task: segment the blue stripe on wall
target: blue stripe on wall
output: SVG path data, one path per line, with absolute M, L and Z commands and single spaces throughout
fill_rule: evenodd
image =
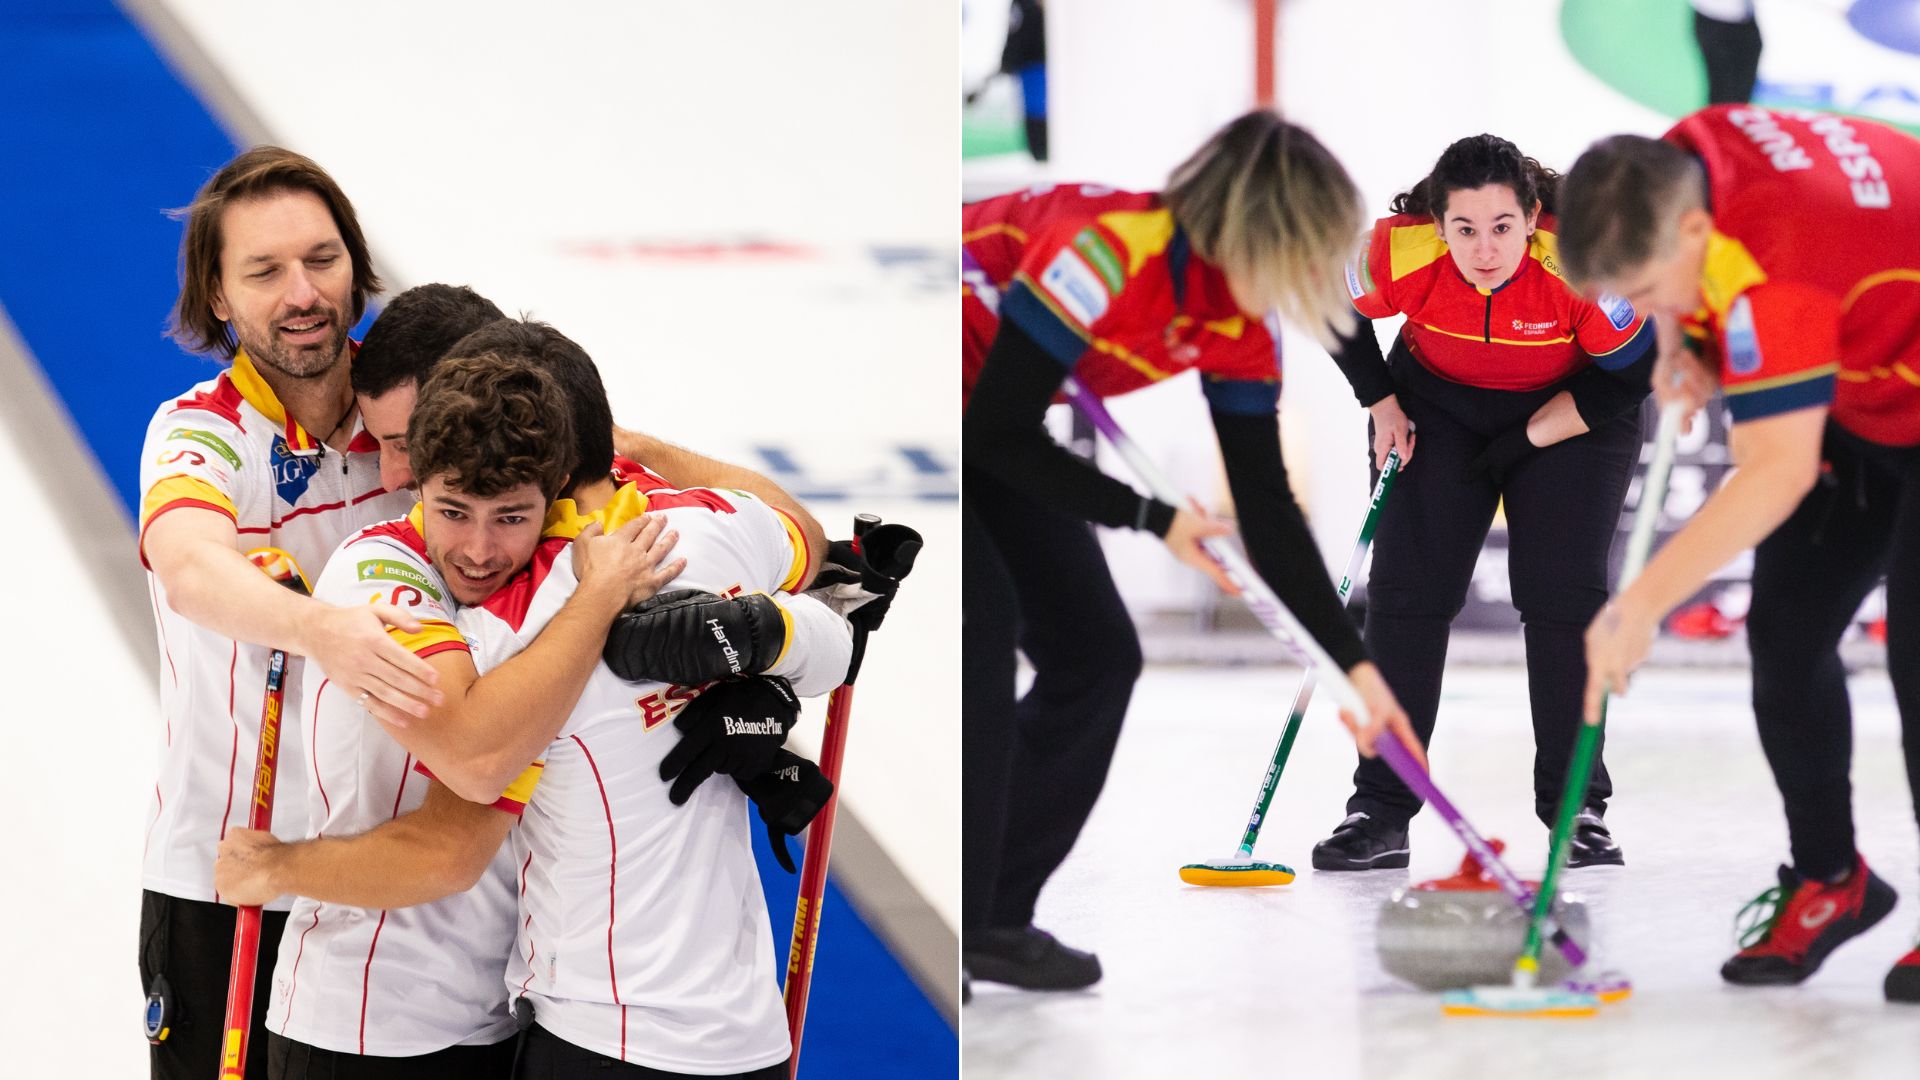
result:
M 107 0 L 0 0 L 0 189 L 0 299 L 120 496 L 130 522 L 137 502 L 138 453 L 147 422 L 158 403 L 217 373 L 218 364 L 184 354 L 162 335 L 177 285 L 178 225 L 163 212 L 188 202 L 199 185 L 239 149 L 125 15 Z M 808 1076 L 866 1078 L 957 1075 L 957 1041 L 952 1030 L 835 887 L 829 887 L 803 1059 Z M 784 960 L 797 883 L 762 854 L 762 871 L 779 956 Z

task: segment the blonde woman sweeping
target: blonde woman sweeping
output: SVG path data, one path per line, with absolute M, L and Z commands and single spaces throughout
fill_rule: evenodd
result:
M 1311 133 L 1260 110 L 1231 122 L 1174 171 L 1165 192 L 1133 193 L 1080 185 L 1031 190 L 970 205 L 963 210 L 964 845 L 963 959 L 972 978 L 1033 989 L 1079 989 L 1101 978 L 1099 961 L 1031 925 L 1039 892 L 1073 845 L 1099 794 L 1142 660 L 1136 635 L 1091 525 L 1150 531 L 1178 558 L 1232 589 L 1199 541 L 1231 531 L 1226 524 L 1140 493 L 1077 458 L 1047 435 L 1042 417 L 1069 375 L 1103 399 L 1191 370 L 1198 371 L 1250 556 L 1260 574 L 1354 683 L 1369 706 L 1367 737 L 1389 723 L 1409 736 L 1405 718 L 1343 609 L 1288 484 L 1278 431 L 1279 351 L 1266 317 L 1273 310 L 1323 339 L 1352 323 L 1340 270 L 1362 223 L 1357 190 L 1342 167 Z M 1015 648 L 1036 670 L 1030 692 L 1015 699 Z

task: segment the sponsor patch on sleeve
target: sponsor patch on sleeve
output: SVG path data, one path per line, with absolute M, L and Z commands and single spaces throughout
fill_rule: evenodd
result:
M 1113 248 L 1097 230 L 1090 227 L 1081 230 L 1073 239 L 1073 246 L 1102 278 L 1109 294 L 1117 295 L 1124 288 L 1125 276 L 1120 258 Z
M 1102 279 L 1075 249 L 1061 249 L 1042 272 L 1039 283 L 1048 295 L 1066 313 L 1084 327 L 1089 327 L 1108 311 L 1112 294 Z
M 1630 326 L 1636 317 L 1636 313 L 1632 305 L 1624 298 L 1611 294 L 1603 294 L 1597 302 L 1598 307 L 1603 311 L 1614 330 L 1623 330 Z
M 356 570 L 356 580 L 362 582 L 378 580 L 388 580 L 410 585 L 438 603 L 444 599 L 427 575 L 416 568 L 395 560 L 375 559 L 358 562 Z
M 1347 263 L 1346 270 L 1347 284 L 1351 299 L 1357 301 L 1372 291 L 1371 280 L 1367 265 L 1369 251 L 1364 247 Z
M 184 441 L 198 444 L 211 450 L 224 460 L 234 469 L 241 469 L 242 462 L 236 452 L 219 436 L 204 430 L 181 428 L 167 434 L 166 441 Z
M 1727 316 L 1725 326 L 1725 351 L 1728 368 L 1732 374 L 1743 376 L 1753 374 L 1761 370 L 1763 363 L 1749 298 L 1743 295 L 1735 300 Z

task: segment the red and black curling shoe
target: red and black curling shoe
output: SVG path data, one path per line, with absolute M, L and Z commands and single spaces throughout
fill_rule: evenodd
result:
M 1885 979 L 1884 988 L 1887 1001 L 1920 1004 L 1920 944 L 1897 961 Z
M 1779 883 L 1743 907 L 1736 920 L 1741 931 L 1741 951 L 1723 965 L 1720 973 L 1726 981 L 1741 985 L 1794 985 L 1809 977 L 1838 945 L 1872 927 L 1893 909 L 1897 893 L 1857 857 L 1853 870 L 1846 880 L 1836 885 L 1803 878 L 1786 865 L 1779 868 Z

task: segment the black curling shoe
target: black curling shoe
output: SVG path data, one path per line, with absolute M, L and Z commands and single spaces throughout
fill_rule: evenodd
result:
M 1338 825 L 1330 837 L 1315 845 L 1310 856 L 1315 870 L 1348 871 L 1406 868 L 1409 864 L 1408 832 L 1404 826 L 1396 827 L 1378 820 L 1363 812 L 1351 814 Z
M 1576 818 L 1568 852 L 1568 868 L 1608 865 L 1624 866 L 1624 855 L 1599 814 L 1590 809 L 1582 811 Z
M 972 931 L 964 936 L 963 964 L 973 981 L 1000 983 L 1031 990 L 1070 990 L 1088 987 L 1101 980 L 1102 970 L 1097 955 L 1063 945 L 1050 934 L 1033 926 L 1020 928 Z

